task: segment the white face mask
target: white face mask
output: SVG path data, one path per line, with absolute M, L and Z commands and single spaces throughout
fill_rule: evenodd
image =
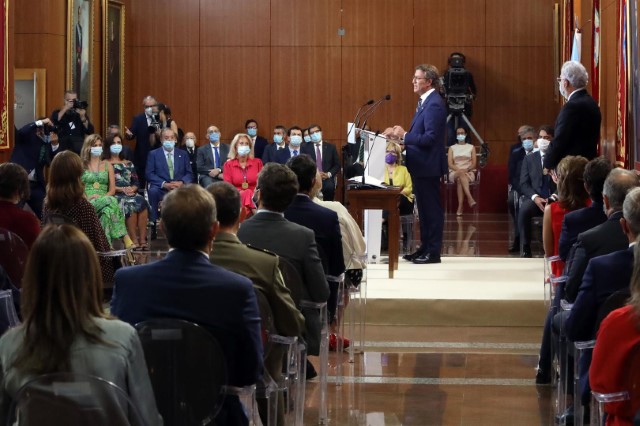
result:
M 195 146 L 195 142 L 194 139 L 188 138 L 185 143 L 188 148 L 193 148 Z
M 537 140 L 537 144 L 539 149 L 542 153 L 545 153 L 550 143 L 550 141 L 546 139 L 541 138 Z
M 151 116 L 153 111 L 152 107 L 146 107 L 145 109 L 145 113 L 147 116 Z

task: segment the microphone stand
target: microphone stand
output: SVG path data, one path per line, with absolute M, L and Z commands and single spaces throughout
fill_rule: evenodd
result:
M 347 158 L 351 158 L 350 154 L 347 156 L 344 155 L 344 151 L 343 149 L 342 163 L 343 177 L 343 181 L 342 202 L 345 206 L 346 202 L 347 180 L 345 176 L 347 165 Z M 348 131 L 347 136 L 347 142 L 349 137 L 355 126 L 357 128 L 357 122 L 359 125 L 359 118 L 360 114 L 364 107 L 370 105 L 374 104 L 374 100 L 371 99 L 359 107 L 353 121 L 351 126 Z M 348 142 L 347 145 L 348 148 Z

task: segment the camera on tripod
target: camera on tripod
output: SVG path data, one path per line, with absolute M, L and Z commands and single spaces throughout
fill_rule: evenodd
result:
M 458 52 L 453 52 L 448 59 L 449 68 L 446 72 L 444 78 L 445 97 L 447 102 L 448 113 L 458 115 L 465 112 L 470 115 L 469 109 L 474 98 L 475 87 L 471 73 L 464 68 L 465 64 L 465 58 L 463 54 Z

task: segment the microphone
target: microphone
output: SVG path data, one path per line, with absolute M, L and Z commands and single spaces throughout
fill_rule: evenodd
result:
M 374 103 L 364 114 L 363 112 L 363 117 L 367 117 L 366 118 L 362 126 L 363 129 L 365 127 L 368 120 L 373 114 L 380 104 L 383 102 L 391 99 L 391 95 L 387 94 Z
M 372 105 L 374 102 L 373 98 L 368 101 L 360 106 L 354 118 L 354 120 L 347 134 L 347 139 L 348 139 L 355 125 L 357 128 L 359 124 L 359 119 L 360 113 L 365 106 Z
M 364 166 L 362 178 L 362 185 L 364 188 L 365 182 L 365 177 L 367 173 L 367 169 L 371 155 L 373 146 L 374 146 L 376 140 L 381 131 L 377 130 L 375 133 L 373 141 L 370 147 L 369 146 L 369 151 Z

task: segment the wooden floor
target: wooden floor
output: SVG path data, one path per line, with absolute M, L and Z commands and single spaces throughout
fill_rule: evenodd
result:
M 347 355 L 343 357 L 344 381 L 338 385 L 337 371 L 338 355 L 330 353 L 329 385 L 327 398 L 329 425 L 438 425 L 491 426 L 500 425 L 537 426 L 553 425 L 553 392 L 551 388 L 535 386 L 534 380 L 542 329 L 542 319 L 538 325 L 537 319 L 521 323 L 504 320 L 504 324 L 485 325 L 493 314 L 484 307 L 471 312 L 471 324 L 453 326 L 398 320 L 395 316 L 384 317 L 373 309 L 367 311 L 367 324 L 363 352 L 355 355 L 355 363 L 349 364 Z M 447 214 L 443 251 L 443 265 L 454 262 L 453 256 L 480 257 L 518 257 L 507 252 L 511 226 L 506 214 L 466 214 L 461 217 Z M 318 424 L 319 382 L 315 379 L 308 382 L 304 425 Z M 391 301 L 400 313 L 415 316 L 404 304 L 417 302 L 409 298 L 399 296 Z M 467 276 L 468 288 L 477 288 L 487 282 L 487 276 Z M 470 291 L 457 297 L 468 306 L 475 301 L 486 303 Z M 151 244 L 153 250 L 166 250 L 166 242 L 162 237 Z M 438 297 L 420 296 L 427 303 L 445 303 Z M 428 277 L 432 265 L 423 265 L 418 273 Z M 531 244 L 535 256 L 542 256 L 540 244 Z M 154 252 L 144 255 L 143 262 L 154 261 Z M 408 264 L 401 262 L 399 272 L 410 269 Z M 532 297 L 531 303 L 543 303 L 537 295 Z M 513 303 L 519 309 L 518 301 L 507 298 L 505 303 Z M 445 307 L 451 312 L 456 312 L 456 304 Z M 318 366 L 317 358 L 312 357 L 311 362 Z M 402 286 L 399 281 L 390 285 Z

